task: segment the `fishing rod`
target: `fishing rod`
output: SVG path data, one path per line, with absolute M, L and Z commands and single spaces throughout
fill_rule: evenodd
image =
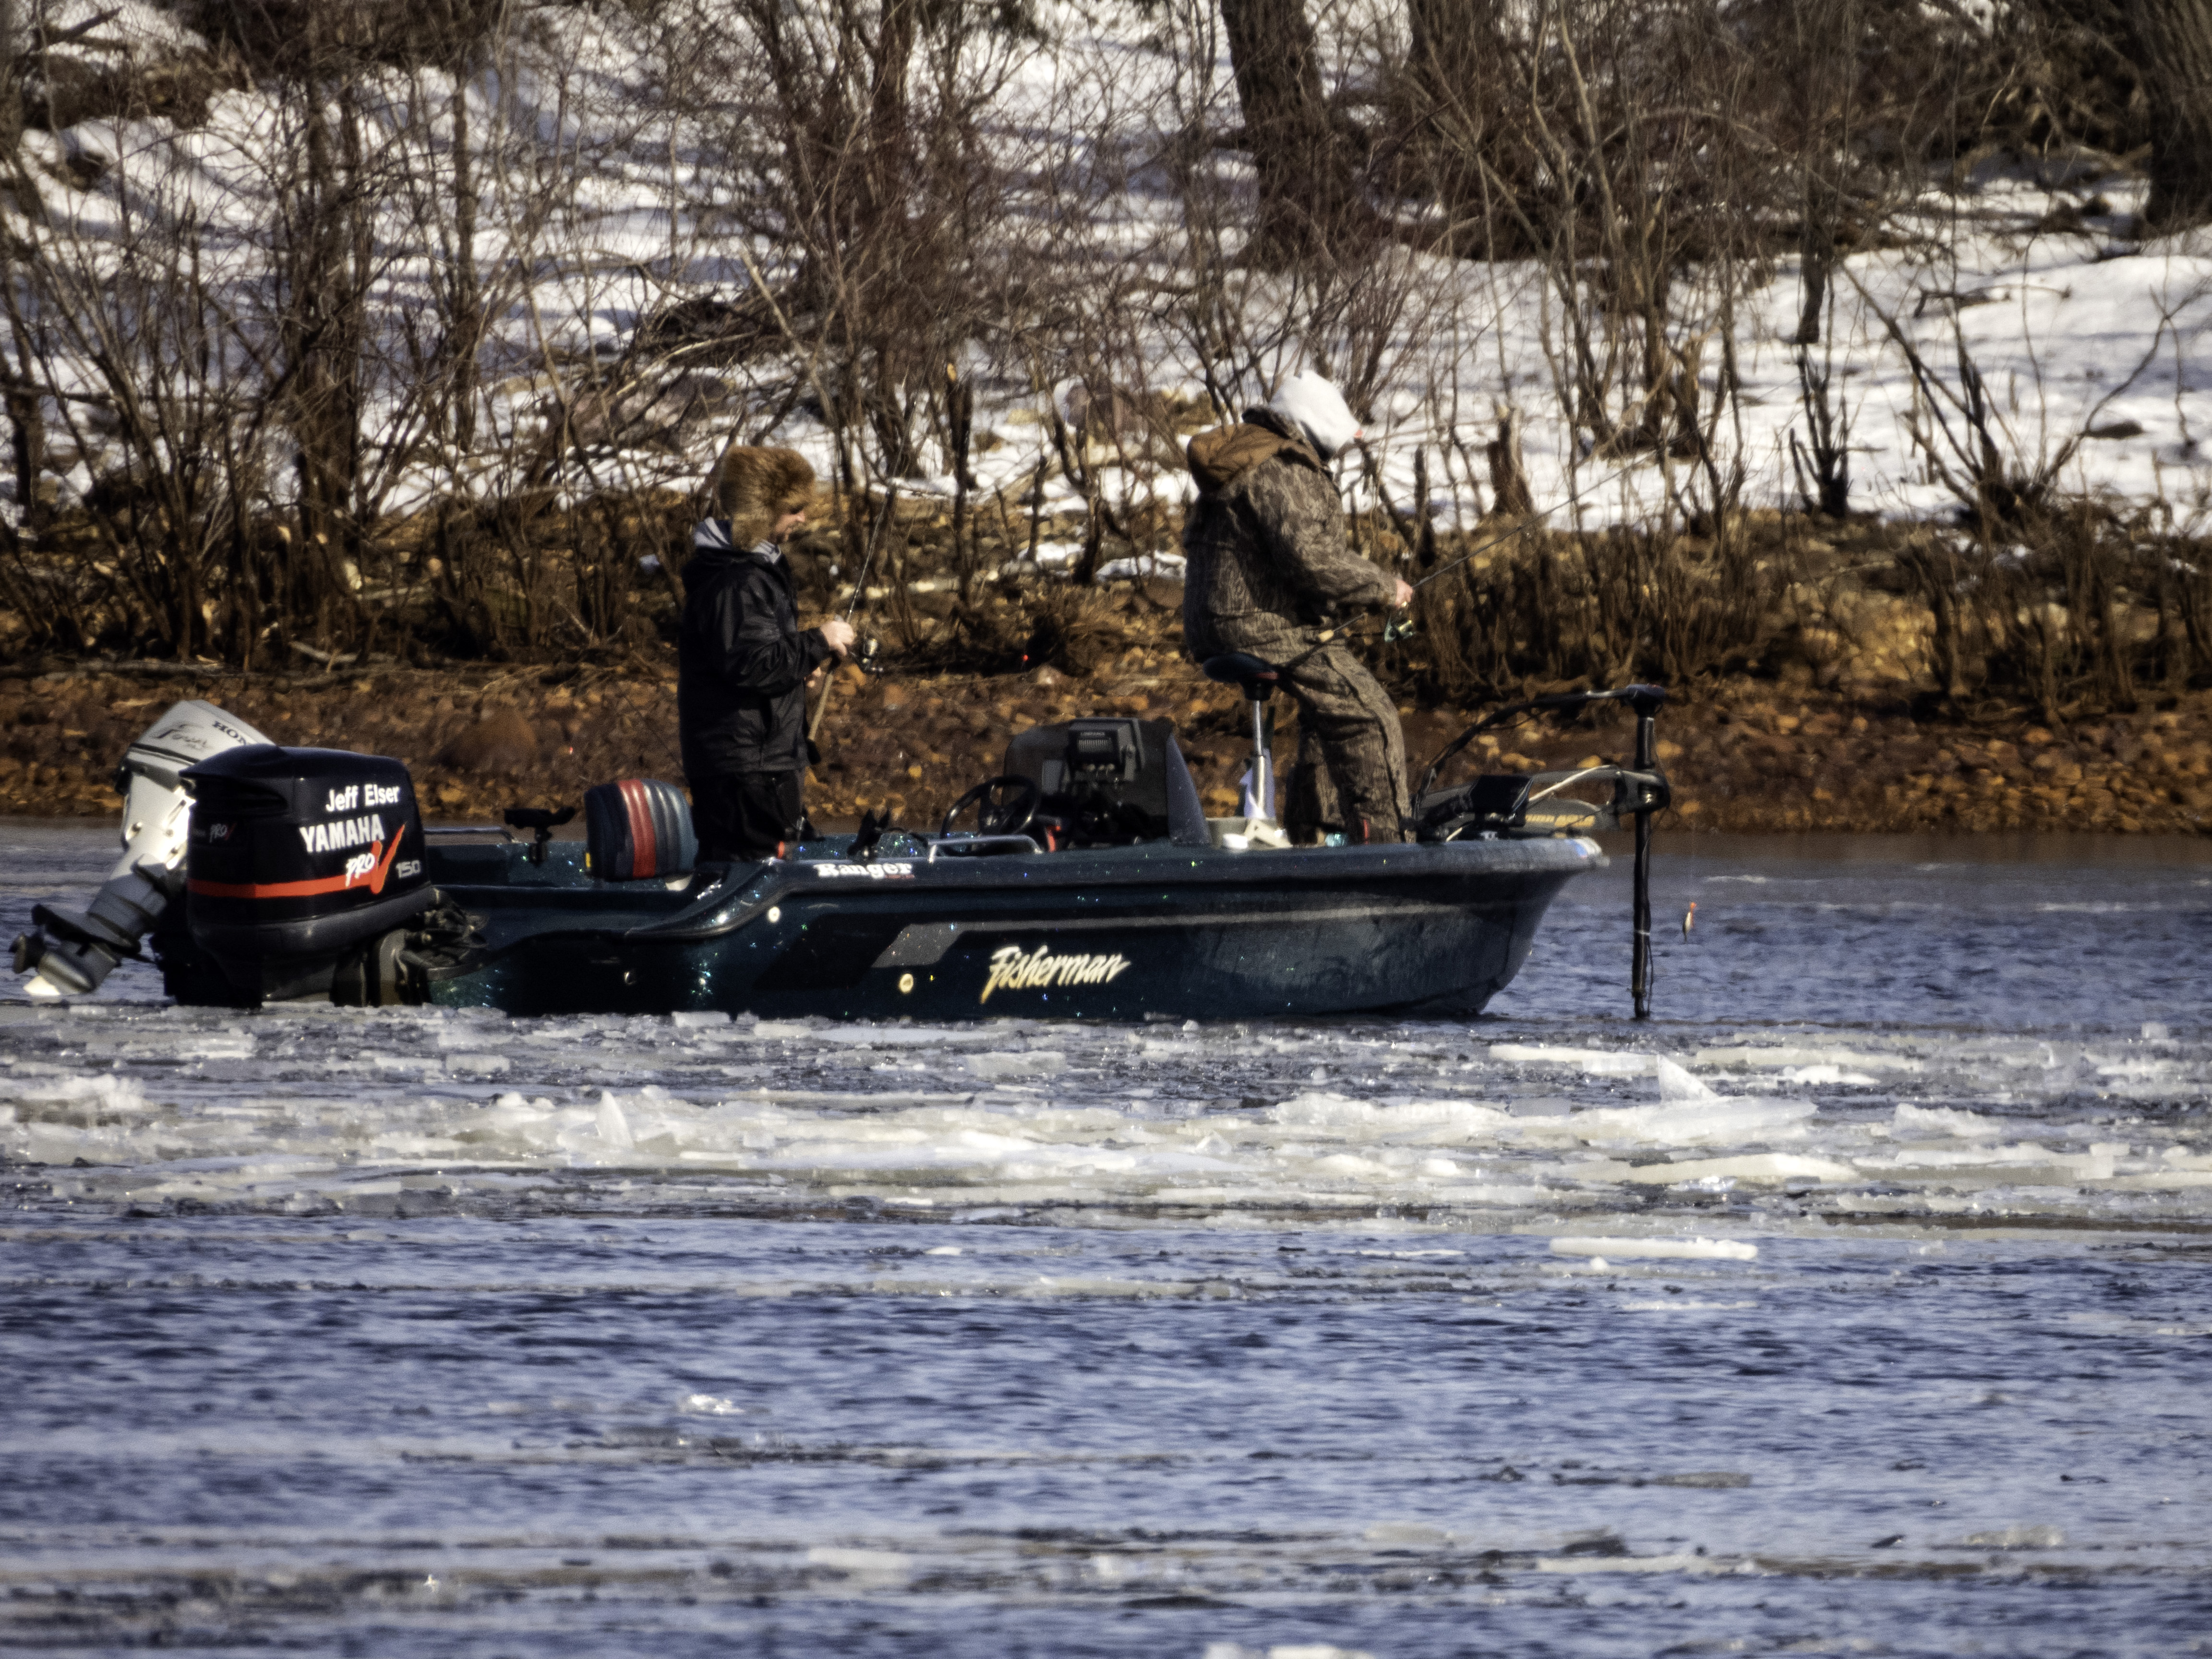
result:
M 1535 520 L 1545 519 L 1625 476 L 1637 464 L 1632 461 L 1581 487 L 1542 512 L 1530 514 L 1510 529 L 1496 533 L 1408 586 L 1414 592 L 1488 550 L 1528 532 Z M 1325 629 L 1316 635 L 1315 644 L 1285 666 L 1301 662 L 1328 644 L 1341 641 L 1347 643 L 1377 639 L 1387 644 L 1413 635 L 1417 629 L 1408 607 L 1393 607 L 1383 619 L 1380 633 L 1352 625 Z
M 841 618 L 850 623 L 867 591 L 867 579 L 885 532 L 895 500 L 895 489 L 887 489 L 874 526 L 867 538 L 863 562 Z M 805 733 L 808 744 L 813 744 L 831 701 L 836 682 L 834 675 L 826 675 L 821 696 L 808 722 Z M 874 661 L 877 641 L 872 635 L 854 657 L 848 658 L 866 673 L 880 673 L 884 671 Z
M 1410 585 L 1415 592 L 1467 562 L 1489 549 L 1524 532 L 1534 526 L 1525 520 L 1513 528 L 1492 536 L 1455 559 Z M 1626 476 L 1638 463 L 1631 461 L 1575 490 L 1551 507 L 1527 516 L 1532 520 L 1546 519 L 1567 507 L 1574 505 L 1588 495 Z

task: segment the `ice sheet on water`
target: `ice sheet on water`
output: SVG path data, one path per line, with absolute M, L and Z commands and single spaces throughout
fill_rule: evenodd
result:
M 310 1018 L 101 1005 L 14 1022 L 0 1066 L 0 1151 L 34 1199 L 95 1204 L 220 1203 L 275 1209 L 512 1203 L 518 1185 L 589 1201 L 781 1206 L 829 1200 L 968 1210 L 1074 1206 L 1138 1214 L 1421 1214 L 1431 1224 L 1516 1228 L 1551 1218 L 1696 1205 L 1698 1225 L 1765 1222 L 1785 1191 L 1790 1214 L 1863 1213 L 1902 1227 L 1948 1213 L 2197 1218 L 2212 1207 L 2212 1139 L 2204 1110 L 2212 1060 L 2201 1043 L 2161 1040 L 2154 1057 L 2168 1109 L 2148 1109 L 2118 1089 L 2145 1054 L 2134 1036 L 2101 1044 L 1857 1031 L 1845 1042 L 1759 1037 L 1628 1050 L 1551 1042 L 1471 1045 L 1463 1025 L 1376 1023 L 1250 1028 L 951 1027 L 647 1019 L 515 1020 L 428 1010 L 325 1012 Z M 1911 1082 L 1904 1099 L 1862 1078 Z
M 1607 1237 L 1555 1237 L 1548 1247 L 1553 1254 L 1627 1259 L 1750 1261 L 1757 1259 L 1759 1247 L 1746 1241 L 1705 1238 Z
M 1974 1112 L 1899 1103 L 1893 1114 L 1893 1133 L 1899 1140 L 1950 1138 L 1978 1138 L 2000 1135 L 2007 1131 L 2003 1122 Z
M 1574 1113 L 1556 1125 L 1576 1139 L 1593 1146 L 1708 1146 L 1771 1143 L 1778 1140 L 1804 1139 L 1817 1109 L 1815 1102 L 1719 1097 L 1707 1092 L 1699 1097 L 1676 1097 L 1656 1105 L 1598 1109 Z
M 1656 1056 L 1653 1060 L 1654 1070 L 1658 1079 L 1660 1097 L 1662 1102 L 1675 1103 L 1711 1101 L 1717 1097 L 1711 1088 L 1698 1080 L 1680 1064 L 1663 1056 Z
M 1493 1043 L 1489 1051 L 1491 1060 L 1502 1063 L 1544 1065 L 1571 1068 L 1595 1076 L 1643 1076 L 1653 1074 L 1656 1057 L 1649 1054 L 1572 1047 L 1517 1043 Z

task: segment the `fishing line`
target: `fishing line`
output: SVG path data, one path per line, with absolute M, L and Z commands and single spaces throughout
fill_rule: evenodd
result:
M 1533 523 L 1525 521 L 1511 529 L 1494 535 L 1410 586 L 1416 591 L 1471 560 L 1482 552 L 1534 527 Z M 1543 520 L 1582 500 L 1584 496 L 1622 477 L 1640 463 L 1630 460 L 1609 473 L 1583 486 L 1541 513 L 1530 515 L 1532 520 Z
M 1639 463 L 1632 460 L 1582 487 L 1540 513 L 1530 514 L 1513 528 L 1491 536 L 1449 562 L 1408 585 L 1415 593 L 1430 583 L 1458 568 L 1486 551 L 1537 527 L 1537 523 L 1626 475 Z M 1416 629 L 1409 608 L 1395 607 L 1383 620 L 1379 632 L 1350 628 L 1324 629 L 1314 645 L 1280 666 L 1295 666 L 1332 642 L 1363 642 L 1378 638 L 1386 644 L 1412 635 Z

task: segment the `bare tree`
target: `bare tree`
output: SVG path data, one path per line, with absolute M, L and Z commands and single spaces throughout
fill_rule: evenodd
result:
M 2153 119 L 2147 223 L 2154 230 L 2172 230 L 2212 220 L 2212 0 L 2123 0 L 2125 19 L 2136 43 L 2136 60 L 2148 94 Z
M 1258 180 L 1258 208 L 1247 246 L 1248 257 L 1264 268 L 1279 268 L 1321 257 L 1353 232 L 1363 216 L 1354 172 L 1330 118 L 1324 96 L 1316 38 L 1302 0 L 1220 0 L 1220 9 L 1243 118 L 1243 144 L 1251 155 Z

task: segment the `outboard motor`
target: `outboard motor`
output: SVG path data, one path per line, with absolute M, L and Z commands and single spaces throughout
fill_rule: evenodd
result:
M 82 914 L 40 905 L 32 914 L 38 927 L 13 943 L 15 971 L 31 975 L 25 991 L 35 1000 L 90 994 L 125 957 L 137 955 L 139 939 L 154 929 L 171 903 L 182 896 L 191 798 L 180 780 L 185 769 L 243 745 L 268 745 L 268 737 L 207 702 L 191 699 L 173 704 L 126 752 L 115 781 L 125 797 L 122 822 L 123 854 L 104 884 Z
M 217 962 L 235 991 L 250 1001 L 329 995 L 342 959 L 388 937 L 395 951 L 404 924 L 430 906 L 435 896 L 425 867 L 423 834 L 408 771 L 399 761 L 342 751 L 262 744 L 230 750 L 184 774 L 194 798 L 186 864 L 187 917 L 193 942 Z

